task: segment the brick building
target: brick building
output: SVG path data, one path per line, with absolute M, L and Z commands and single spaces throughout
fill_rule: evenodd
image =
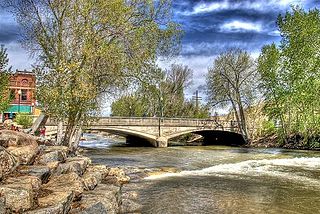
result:
M 10 76 L 10 84 L 9 82 L 10 95 L 13 99 L 11 102 L 9 109 L 4 112 L 3 115 L 3 119 L 11 119 L 15 117 L 15 114 L 19 113 L 27 113 L 34 114 L 35 98 L 36 78 L 34 73 L 25 71 L 16 71 L 15 73 Z

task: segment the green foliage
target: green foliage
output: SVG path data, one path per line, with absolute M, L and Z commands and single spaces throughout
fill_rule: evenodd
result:
M 7 68 L 9 60 L 8 57 L 7 53 L 7 49 L 2 45 L 0 47 L 0 113 L 8 109 L 11 99 L 9 93 L 8 85 L 9 83 L 9 73 L 6 71 L 4 70 Z
M 154 1 L 146 0 L 131 0 L 127 1 L 119 0 L 79 0 L 49 1 L 45 0 L 33 1 L 8 0 L 6 4 L 11 8 L 24 32 L 24 44 L 29 50 L 40 52 L 41 67 L 37 70 L 38 99 L 43 106 L 47 114 L 60 120 L 67 119 L 67 128 L 63 142 L 67 145 L 75 131 L 75 127 L 83 125 L 96 115 L 99 110 L 101 97 L 106 93 L 113 92 L 115 88 L 127 87 L 153 75 L 151 68 L 159 56 L 169 56 L 178 52 L 181 33 L 180 26 L 171 20 L 171 0 Z
M 264 90 L 266 99 L 266 111 L 270 117 L 280 122 L 283 137 L 287 136 L 291 133 L 302 133 L 306 140 L 311 136 L 317 135 L 320 131 L 320 60 L 319 56 L 320 38 L 320 13 L 318 9 L 314 9 L 307 12 L 299 8 L 292 8 L 292 12 L 288 12 L 283 16 L 280 15 L 277 22 L 282 36 L 281 44 L 278 48 L 275 44 L 265 46 L 258 60 L 258 69 L 261 76 L 262 82 L 261 86 Z
M 267 136 L 271 134 L 275 134 L 277 131 L 277 130 L 273 121 L 267 120 L 265 120 L 262 124 L 261 131 L 261 135 L 263 136 Z
M 24 129 L 25 128 L 30 128 L 32 126 L 33 120 L 31 115 L 27 113 L 20 113 L 16 115 L 15 121 L 18 125 L 22 125 Z

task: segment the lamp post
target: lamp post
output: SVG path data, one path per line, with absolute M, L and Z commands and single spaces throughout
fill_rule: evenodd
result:
M 18 91 L 19 100 L 18 101 L 18 113 L 20 113 L 20 104 L 21 96 L 22 92 L 20 88 Z
M 163 99 L 161 91 L 160 84 L 159 85 L 159 114 L 158 123 L 158 127 L 159 137 L 161 137 L 161 122 L 163 115 L 162 103 Z
M 34 102 L 32 102 L 31 107 L 31 114 L 34 115 L 34 104 L 35 106 Z

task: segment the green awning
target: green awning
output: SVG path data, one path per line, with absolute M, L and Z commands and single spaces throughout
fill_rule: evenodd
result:
M 5 113 L 16 113 L 20 112 L 21 113 L 31 113 L 31 106 L 24 105 L 20 105 L 20 108 L 19 105 L 11 105 L 8 110 L 5 111 Z

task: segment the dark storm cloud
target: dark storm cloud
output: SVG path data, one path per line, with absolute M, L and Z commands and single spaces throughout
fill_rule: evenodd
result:
M 6 44 L 12 42 L 16 42 L 19 38 L 19 29 L 18 25 L 13 18 L 11 14 L 6 11 L 2 8 L 0 8 L 0 44 Z
M 196 1 L 191 0 L 187 1 L 177 0 L 174 4 L 175 18 L 183 27 L 185 34 L 183 41 L 182 55 L 202 55 L 207 56 L 214 55 L 231 48 L 242 48 L 252 52 L 257 52 L 263 45 L 280 41 L 280 36 L 277 30 L 276 21 L 278 15 L 290 9 L 290 5 L 294 5 L 298 4 L 306 8 L 314 7 L 318 1 L 288 0 L 222 0 L 212 1 L 208 0 Z

